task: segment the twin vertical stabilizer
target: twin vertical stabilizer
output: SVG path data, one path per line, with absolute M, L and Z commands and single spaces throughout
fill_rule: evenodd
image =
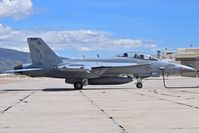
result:
M 27 39 L 29 46 L 32 62 L 33 66 L 34 65 L 49 66 L 56 65 L 62 62 L 62 60 L 54 53 L 52 49 L 50 49 L 46 43 L 40 38 L 29 38 Z

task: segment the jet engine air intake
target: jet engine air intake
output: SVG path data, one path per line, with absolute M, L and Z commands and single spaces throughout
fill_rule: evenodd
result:
M 18 65 L 14 67 L 14 71 L 15 70 L 23 69 L 23 65 L 21 64 L 22 65 Z M 22 75 L 24 73 L 22 72 L 15 72 L 15 74 L 19 74 Z

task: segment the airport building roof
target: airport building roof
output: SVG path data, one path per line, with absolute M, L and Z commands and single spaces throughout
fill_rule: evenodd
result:
M 178 48 L 176 52 L 176 58 L 199 58 L 199 48 Z

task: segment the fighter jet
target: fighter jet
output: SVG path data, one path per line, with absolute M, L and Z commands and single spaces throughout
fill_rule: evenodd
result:
M 65 79 L 65 83 L 72 84 L 74 85 L 74 89 L 80 90 L 87 85 L 112 85 L 123 84 L 128 83 L 136 79 L 136 88 L 143 88 L 143 79 L 150 77 L 157 77 L 161 76 L 162 69 L 168 75 L 179 74 L 189 72 L 195 72 L 195 69 L 187 66 L 160 60 L 148 54 L 141 53 L 137 52 L 127 52 L 123 53 L 111 58 L 107 58 L 101 59 L 102 58 L 90 59 L 74 59 L 59 57 L 49 47 L 41 38 L 33 37 L 27 39 L 28 43 L 32 62 L 31 64 L 22 64 L 17 66 L 12 70 L 4 71 L 7 73 L 16 73 L 33 77 L 42 77 L 61 78 Z

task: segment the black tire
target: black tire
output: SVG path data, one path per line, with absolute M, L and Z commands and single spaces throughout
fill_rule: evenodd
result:
M 81 90 L 83 88 L 83 84 L 80 82 L 76 82 L 74 85 L 74 89 L 79 90 Z
M 138 88 L 142 88 L 143 86 L 143 84 L 141 83 L 137 83 L 136 86 Z

